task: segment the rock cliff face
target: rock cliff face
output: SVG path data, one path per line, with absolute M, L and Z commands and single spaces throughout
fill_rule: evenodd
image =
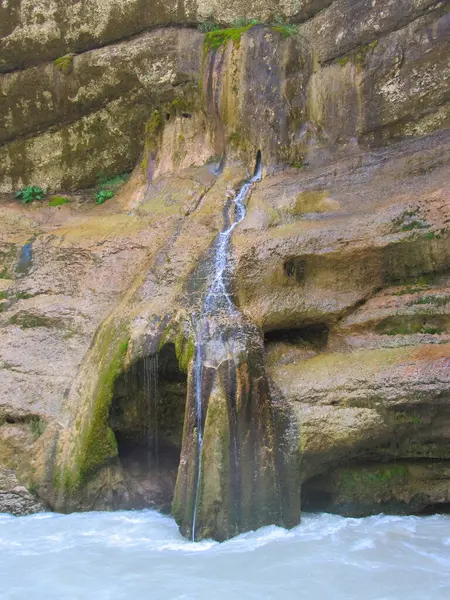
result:
M 0 7 L 0 224 L 0 510 L 23 514 L 46 507 L 63 510 L 157 507 L 172 510 L 184 534 L 193 536 L 193 514 L 198 515 L 197 537 L 224 538 L 271 521 L 289 526 L 298 522 L 302 507 L 359 515 L 382 511 L 412 513 L 450 506 L 450 241 L 448 60 L 450 19 L 446 2 L 319 0 L 291 2 L 150 2 L 142 0 L 62 3 L 11 0 Z M 199 356 L 197 325 L 214 272 L 214 251 L 217 235 L 235 219 L 229 199 L 249 175 L 261 154 L 264 177 L 248 192 L 246 218 L 234 229 L 224 281 L 240 316 L 218 311 L 201 346 L 204 446 L 199 451 L 196 360 Z M 66 194 L 71 202 L 54 208 L 44 201 L 22 206 L 11 195 L 26 184 Z M 133 169 L 133 174 L 114 199 L 96 207 L 85 188 Z M 223 28 L 204 35 L 196 25 L 208 21 Z

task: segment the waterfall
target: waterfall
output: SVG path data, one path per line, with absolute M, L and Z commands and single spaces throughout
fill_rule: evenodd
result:
M 201 481 L 203 436 L 203 366 L 204 358 L 202 354 L 206 329 L 209 318 L 221 310 L 231 315 L 239 314 L 230 296 L 228 265 L 229 251 L 232 233 L 236 226 L 243 221 L 246 215 L 246 207 L 245 202 L 250 191 L 255 183 L 261 181 L 262 175 L 262 167 L 261 152 L 258 151 L 255 169 L 253 177 L 245 182 L 232 199 L 232 208 L 234 208 L 234 219 L 227 210 L 224 229 L 218 236 L 215 247 L 214 262 L 214 276 L 206 295 L 203 306 L 203 311 L 196 328 L 196 344 L 194 364 L 194 372 L 197 448 L 197 472 L 195 496 L 192 524 L 192 541 L 195 541 L 197 513 Z M 237 465 L 237 443 L 234 437 L 233 444 L 234 460 Z
M 159 464 L 159 446 L 158 415 L 158 353 L 144 357 L 143 376 L 144 382 L 144 397 L 145 407 L 147 414 L 146 429 L 148 460 L 149 466 L 154 460 L 158 468 Z
M 246 210 L 245 201 L 250 190 L 255 183 L 261 181 L 262 175 L 262 168 L 261 153 L 258 152 L 254 176 L 248 181 L 244 183 L 235 197 L 232 199 L 235 212 L 235 217 L 231 224 L 219 233 L 218 239 L 216 244 L 214 266 L 214 278 L 210 286 L 204 302 L 204 315 L 211 315 L 221 309 L 225 309 L 229 312 L 237 312 L 230 297 L 227 284 L 227 270 L 229 249 L 232 233 L 236 226 L 243 221 L 246 215 Z

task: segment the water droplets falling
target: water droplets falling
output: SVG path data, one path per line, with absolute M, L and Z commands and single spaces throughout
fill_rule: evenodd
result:
M 213 314 L 223 308 L 229 312 L 235 312 L 236 310 L 230 297 L 227 284 L 229 248 L 233 231 L 238 224 L 242 222 L 246 215 L 246 210 L 245 201 L 249 192 L 255 183 L 261 181 L 262 175 L 262 165 L 260 152 L 258 152 L 256 166 L 254 176 L 248 181 L 244 183 L 237 194 L 232 199 L 235 216 L 234 220 L 219 234 L 216 244 L 214 262 L 214 277 L 207 294 L 204 303 L 204 315 Z
M 149 466 L 154 460 L 158 468 L 159 464 L 159 438 L 158 415 L 159 402 L 158 389 L 159 389 L 158 382 L 158 352 L 144 358 L 144 371 L 143 375 L 144 381 L 144 398 L 146 411 L 148 416 L 147 423 L 147 432 L 146 430 L 147 444 L 148 460 Z

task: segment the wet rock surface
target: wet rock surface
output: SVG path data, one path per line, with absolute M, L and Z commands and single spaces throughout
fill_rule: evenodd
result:
M 212 2 L 155 9 L 150 22 L 141 15 L 142 29 L 122 15 L 123 32 L 106 29 L 116 1 L 103 6 L 105 19 L 81 41 L 71 4 L 64 9 L 69 34 L 52 47 L 54 19 L 26 2 L 8 2 L 8 21 L 2 21 L 3 47 L 17 50 L 40 18 L 49 29 L 36 65 L 37 40 L 30 42 L 20 64 L 10 64 L 0 78 L 3 104 L 0 223 L 0 508 L 19 515 L 43 509 L 34 493 L 53 509 L 66 511 L 150 506 L 168 510 L 175 493 L 174 511 L 185 535 L 192 535 L 195 440 L 193 372 L 196 353 L 195 324 L 213 275 L 212 261 L 217 235 L 233 220 L 231 197 L 251 175 L 258 150 L 262 152 L 263 176 L 246 199 L 247 215 L 233 233 L 229 255 L 230 296 L 241 315 L 238 329 L 232 317 L 208 323 L 230 338 L 217 349 L 220 336 L 205 338 L 205 451 L 211 470 L 199 511 L 201 535 L 222 539 L 272 520 L 289 525 L 299 521 L 301 483 L 303 506 L 355 515 L 384 511 L 412 513 L 449 507 L 450 379 L 450 230 L 448 100 L 445 86 L 448 14 L 442 2 L 384 2 L 383 11 L 373 11 L 369 2 L 285 2 L 279 11 L 299 25 L 299 35 L 286 36 L 272 27 L 258 26 L 207 53 L 201 32 L 172 25 L 193 25 L 209 16 L 226 25 L 237 15 L 271 18 L 272 3 L 233 4 L 226 7 Z M 8 195 L 12 189 L 30 182 L 56 189 L 94 184 L 101 170 L 112 176 L 137 165 L 130 180 L 102 207 L 86 201 L 93 193 L 68 194 L 70 202 L 55 208 L 44 202 L 21 206 Z M 257 514 L 235 508 L 236 489 L 247 507 L 265 505 Z M 51 61 L 68 51 L 74 52 L 62 73 Z M 285 500 L 283 519 L 279 518 L 279 496 Z M 241 450 L 232 454 L 233 438 Z
M 0 469 L 0 513 L 8 513 L 17 516 L 22 516 L 46 511 L 46 509 L 43 503 L 30 493 L 28 489 L 20 485 L 13 472 L 4 469 Z

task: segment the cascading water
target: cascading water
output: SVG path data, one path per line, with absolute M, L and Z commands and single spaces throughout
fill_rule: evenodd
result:
M 159 442 L 158 419 L 158 352 L 144 358 L 143 375 L 145 408 L 148 415 L 147 424 L 147 445 L 148 461 L 149 467 L 154 461 L 159 467 Z
M 210 315 L 216 313 L 219 309 L 224 309 L 230 312 L 235 312 L 236 308 L 231 299 L 227 287 L 227 273 L 229 250 L 231 238 L 233 231 L 238 224 L 242 222 L 246 215 L 246 208 L 245 201 L 249 192 L 255 183 L 261 181 L 262 175 L 262 166 L 261 153 L 258 152 L 254 176 L 248 181 L 243 184 L 238 193 L 232 200 L 235 213 L 235 218 L 231 224 L 226 224 L 226 228 L 219 234 L 216 246 L 214 265 L 214 278 L 209 288 L 204 303 L 203 315 Z
M 214 265 L 214 276 L 205 298 L 203 306 L 203 311 L 196 328 L 196 345 L 194 367 L 195 399 L 197 441 L 197 454 L 198 458 L 195 497 L 192 524 L 192 540 L 195 541 L 197 515 L 202 467 L 203 431 L 203 370 L 204 358 L 202 354 L 204 343 L 204 335 L 210 318 L 221 310 L 229 314 L 239 314 L 230 296 L 228 282 L 228 268 L 229 251 L 232 233 L 236 226 L 243 221 L 246 215 L 246 207 L 245 202 L 250 191 L 255 183 L 261 181 L 262 175 L 262 166 L 261 151 L 257 155 L 255 170 L 253 177 L 242 185 L 238 192 L 232 199 L 232 208 L 234 208 L 234 217 L 231 224 L 228 211 L 224 230 L 220 232 L 215 246 Z M 234 463 L 237 464 L 237 443 L 234 436 L 233 443 Z

